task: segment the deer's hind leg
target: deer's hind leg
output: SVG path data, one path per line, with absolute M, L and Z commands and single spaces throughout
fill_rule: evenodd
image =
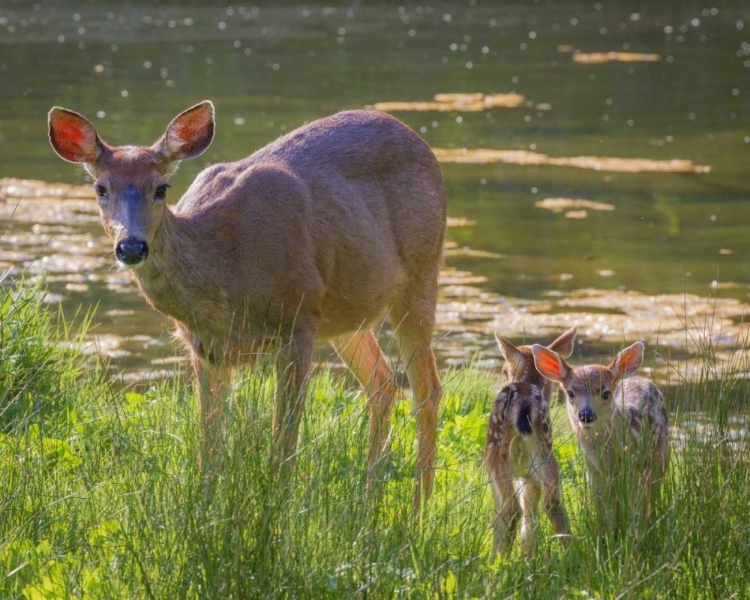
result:
M 390 315 L 398 342 L 400 357 L 405 365 L 413 396 L 413 409 L 416 419 L 418 449 L 417 466 L 417 476 L 413 498 L 414 507 L 417 511 L 425 504 L 432 492 L 434 481 L 434 470 L 437 451 L 436 441 L 438 410 L 442 392 L 435 359 L 432 349 L 432 335 L 435 319 L 435 310 L 437 299 L 437 268 L 432 273 L 420 275 L 418 280 L 409 282 L 405 287 L 401 298 L 391 306 Z
M 377 467 L 385 451 L 390 429 L 390 420 L 393 402 L 398 390 L 392 370 L 382 352 L 372 330 L 362 330 L 350 337 L 333 342 L 338 353 L 360 382 L 367 398 L 369 421 L 368 470 L 367 487 L 369 492 L 377 478 Z
M 540 481 L 534 477 L 517 479 L 517 495 L 520 496 L 522 516 L 521 523 L 521 539 L 524 553 L 528 556 L 532 554 L 535 546 L 537 521 L 536 517 L 538 509 L 539 501 L 542 491 L 542 486 Z
M 501 465 L 496 465 L 490 468 L 491 486 L 493 494 L 494 508 L 493 528 L 494 532 L 494 555 L 507 554 L 512 548 L 515 538 L 519 519 L 521 515 L 521 508 L 514 488 L 512 473 Z
M 563 545 L 568 545 L 570 534 L 569 522 L 562 498 L 560 474 L 560 467 L 551 451 L 540 467 L 540 471 L 542 486 L 542 500 L 543 508 L 549 519 L 555 531 Z

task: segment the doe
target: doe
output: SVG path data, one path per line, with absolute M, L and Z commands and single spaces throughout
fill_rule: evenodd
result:
M 642 365 L 644 349 L 643 342 L 637 342 L 618 353 L 608 366 L 590 365 L 571 367 L 556 352 L 535 344 L 532 349 L 536 367 L 542 375 L 561 384 L 567 395 L 567 412 L 570 424 L 585 455 L 588 481 L 600 509 L 611 527 L 617 532 L 619 514 L 617 507 L 617 483 L 634 474 L 638 486 L 637 493 L 644 493 L 649 511 L 652 500 L 660 489 L 668 465 L 667 416 L 662 393 L 652 381 L 640 376 L 624 378 L 636 371 Z M 632 456 L 638 463 L 628 470 L 624 461 Z M 638 498 L 629 489 L 631 504 Z
M 538 504 L 541 495 L 544 509 L 561 540 L 566 543 L 570 533 L 567 515 L 562 500 L 559 466 L 554 456 L 552 434 L 549 413 L 549 404 L 553 390 L 552 384 L 544 379 L 535 368 L 531 346 L 525 345 L 517 347 L 505 338 L 498 337 L 498 343 L 505 360 L 503 370 L 508 384 L 499 392 L 491 411 L 485 455 L 485 463 L 490 475 L 494 502 L 494 554 L 509 552 L 513 545 L 519 517 L 521 521 L 521 536 L 524 552 L 529 555 L 534 548 Z M 549 347 L 567 356 L 571 355 L 577 330 L 574 326 L 552 342 Z
M 111 238 L 119 265 L 131 268 L 148 303 L 173 321 L 177 336 L 188 348 L 200 386 L 202 463 L 218 452 L 222 436 L 222 408 L 230 388 L 232 368 L 250 362 L 259 351 L 274 349 L 277 375 L 274 405 L 274 463 L 292 465 L 316 339 L 330 340 L 364 387 L 369 411 L 368 487 L 388 439 L 389 421 L 396 385 L 370 326 L 385 312 L 389 313 L 413 393 L 418 437 L 417 479 L 413 499 L 416 510 L 427 500 L 433 487 L 437 416 L 441 388 L 431 347 L 446 210 L 446 196 L 442 174 L 434 154 L 419 136 L 394 117 L 374 111 L 347 111 L 309 123 L 237 162 L 215 164 L 202 171 L 172 210 L 166 205 L 168 182 L 181 160 L 195 157 L 206 151 L 214 136 L 214 106 L 207 100 L 177 115 L 153 146 L 112 146 L 102 141 L 93 125 L 78 113 L 56 107 L 49 112 L 49 139 L 62 159 L 82 164 L 93 179 L 104 229 Z

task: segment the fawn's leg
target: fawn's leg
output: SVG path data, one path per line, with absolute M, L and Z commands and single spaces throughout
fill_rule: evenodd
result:
M 416 419 L 418 448 L 417 469 L 417 476 L 413 498 L 413 506 L 417 512 L 425 504 L 432 492 L 434 481 L 434 469 L 437 450 L 436 443 L 438 408 L 442 392 L 435 359 L 431 346 L 437 288 L 437 278 L 435 274 L 434 281 L 430 278 L 422 285 L 412 282 L 407 288 L 405 297 L 391 308 L 390 315 L 399 345 L 400 356 L 405 365 L 413 396 L 413 409 Z
M 390 429 L 390 419 L 393 402 L 398 389 L 394 379 L 393 372 L 382 353 L 374 334 L 370 329 L 355 333 L 351 338 L 337 341 L 334 345 L 338 353 L 357 378 L 364 390 L 367 400 L 369 420 L 368 470 L 367 487 L 369 491 L 376 479 L 376 467 L 384 453 Z
M 518 492 L 521 498 L 521 508 L 522 512 L 521 529 L 521 538 L 524 552 L 527 556 L 532 553 L 535 545 L 536 537 L 536 517 L 539 501 L 542 491 L 542 484 L 534 478 L 518 480 L 519 486 Z
M 518 521 L 521 514 L 521 509 L 514 488 L 512 474 L 501 465 L 497 465 L 490 469 L 491 485 L 494 503 L 494 516 L 493 520 L 494 538 L 494 555 L 510 553 L 515 538 Z
M 292 469 L 298 441 L 299 431 L 306 395 L 310 369 L 314 352 L 314 333 L 308 329 L 301 329 L 292 333 L 290 338 L 282 341 L 276 356 L 276 369 L 277 375 L 274 404 L 273 435 L 274 439 L 273 460 L 275 466 L 285 465 Z
M 541 468 L 542 484 L 542 499 L 543 507 L 556 533 L 558 534 L 563 545 L 567 545 L 569 541 L 570 532 L 567 514 L 563 505 L 561 489 L 559 466 L 550 448 L 550 453 L 544 464 Z

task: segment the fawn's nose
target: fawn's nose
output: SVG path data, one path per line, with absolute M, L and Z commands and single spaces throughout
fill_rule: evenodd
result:
M 115 251 L 117 259 L 124 264 L 129 266 L 133 266 L 142 262 L 147 258 L 149 250 L 148 245 L 145 241 L 132 238 L 127 238 L 118 242 L 115 247 Z
M 597 419 L 596 415 L 591 407 L 587 407 L 578 412 L 580 422 L 585 424 L 592 423 Z

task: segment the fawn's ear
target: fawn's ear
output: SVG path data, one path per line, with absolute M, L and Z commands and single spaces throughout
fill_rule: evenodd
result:
M 214 105 L 209 101 L 204 101 L 192 107 L 175 117 L 168 126 L 164 135 L 152 146 L 170 163 L 199 156 L 209 147 L 213 139 L 215 127 L 214 116 Z
M 522 373 L 525 368 L 525 361 L 526 359 L 522 352 L 508 340 L 495 334 L 495 338 L 502 355 L 513 373 Z
M 555 352 L 538 344 L 533 344 L 532 351 L 536 368 L 545 378 L 564 384 L 570 375 L 571 369 L 563 359 Z
M 51 145 L 57 154 L 63 159 L 70 162 L 93 165 L 97 162 L 103 153 L 104 146 L 98 136 L 95 128 L 88 120 L 78 113 L 59 107 L 55 107 L 50 110 L 48 117 L 49 130 L 48 134 Z
M 562 357 L 565 358 L 569 357 L 572 353 L 574 348 L 574 344 L 577 332 L 577 326 L 574 326 L 562 334 L 550 344 L 546 347 L 550 350 L 554 351 Z
M 627 375 L 634 373 L 641 365 L 643 360 L 644 346 L 642 342 L 639 341 L 620 351 L 608 366 L 613 375 L 613 381 Z

